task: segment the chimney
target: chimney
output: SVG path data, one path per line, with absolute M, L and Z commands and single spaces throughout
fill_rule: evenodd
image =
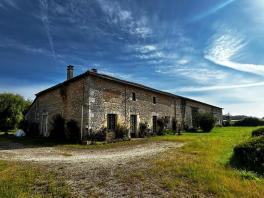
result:
M 67 67 L 67 80 L 71 80 L 69 79 L 73 78 L 74 66 L 70 65 L 68 66 Z
M 97 73 L 97 69 L 93 68 L 92 67 L 91 72 L 96 73 Z

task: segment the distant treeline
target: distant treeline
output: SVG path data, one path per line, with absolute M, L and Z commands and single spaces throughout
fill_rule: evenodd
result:
M 236 120 L 231 117 L 232 116 L 227 116 L 225 120 L 224 118 L 223 125 L 226 126 L 264 126 L 264 120 L 262 119 L 261 119 L 254 117 L 245 117 L 239 120 L 238 119 Z
M 227 119 L 234 120 L 241 120 L 248 117 L 249 116 L 243 115 L 235 115 L 225 114 L 227 115 L 223 115 L 223 120 L 229 120 Z

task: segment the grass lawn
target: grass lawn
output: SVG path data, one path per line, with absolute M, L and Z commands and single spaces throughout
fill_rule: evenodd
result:
M 45 167 L 37 167 L 27 164 L 17 162 L 13 162 L 3 161 L 0 160 L 0 197 L 16 198 L 39 197 L 60 197 L 71 196 L 64 182 L 60 180 L 57 180 L 56 175 L 49 173 L 45 172 Z
M 179 191 L 185 192 L 187 197 L 187 195 L 197 195 L 198 198 L 202 195 L 206 197 L 210 196 L 217 197 L 264 197 L 264 178 L 250 172 L 233 169 L 233 168 L 229 166 L 229 159 L 232 155 L 233 147 L 239 143 L 250 138 L 252 129 L 256 129 L 253 127 L 228 127 L 224 128 L 216 128 L 210 133 L 185 133 L 180 136 L 162 136 L 152 138 L 156 141 L 161 140 L 186 142 L 186 145 L 180 149 L 165 153 L 153 160 L 151 160 L 151 165 L 148 169 L 137 172 L 124 178 L 134 186 L 139 181 L 154 181 L 159 182 L 163 189 L 165 189 L 173 195 L 177 197 L 180 195 Z M 148 184 L 143 182 L 143 188 L 150 188 Z
M 250 138 L 251 132 L 256 127 L 226 127 L 222 128 L 216 128 L 210 133 L 184 133 L 180 136 L 176 135 L 159 136 L 139 141 L 122 142 L 111 144 L 104 144 L 88 146 L 69 144 L 71 145 L 55 144 L 52 145 L 63 148 L 78 148 L 97 149 L 119 147 L 138 144 L 153 141 L 172 141 L 185 142 L 186 144 L 181 148 L 170 150 L 150 159 L 146 160 L 148 166 L 139 168 L 135 166 L 134 171 L 127 171 L 121 172 L 116 179 L 135 191 L 141 190 L 150 191 L 154 194 L 155 189 L 161 189 L 167 192 L 170 197 L 255 197 L 264 197 L 264 178 L 259 176 L 254 173 L 235 169 L 229 166 L 229 162 L 234 146 Z M 6 162 L 0 161 L 0 197 L 27 197 L 32 192 L 36 194 L 54 196 L 60 196 L 67 193 L 67 189 L 63 182 L 56 181 L 55 176 L 41 171 L 41 167 L 36 167 L 26 166 L 22 163 Z M 35 140 L 23 138 L 19 140 L 12 138 L 5 138 L 0 135 L 0 141 L 6 141 L 19 142 L 27 144 L 36 144 Z M 32 184 L 37 181 L 41 183 L 39 188 Z M 159 192 L 155 192 L 158 196 Z M 37 144 L 41 143 L 37 141 Z

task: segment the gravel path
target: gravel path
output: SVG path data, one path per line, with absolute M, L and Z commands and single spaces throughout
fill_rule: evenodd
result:
M 139 182 L 137 191 L 132 190 L 122 178 L 126 175 L 130 175 L 138 170 L 145 170 L 150 164 L 146 161 L 153 158 L 159 154 L 169 149 L 174 149 L 183 146 L 182 143 L 162 141 L 162 142 L 143 143 L 138 145 L 133 145 L 118 147 L 117 148 L 92 150 L 88 149 L 63 149 L 56 147 L 26 147 L 21 144 L 15 143 L 6 143 L 0 142 L 0 159 L 9 160 L 22 161 L 32 163 L 47 170 L 55 173 L 59 179 L 65 180 L 73 193 L 72 197 L 138 197 L 142 196 L 142 190 Z M 169 197 L 163 189 L 159 189 L 160 194 L 159 196 L 151 194 L 149 189 L 143 192 L 144 197 Z M 157 183 L 153 182 L 153 188 L 158 189 Z
M 0 159 L 13 160 L 24 161 L 41 162 L 56 163 L 61 162 L 72 163 L 91 162 L 95 163 L 98 162 L 100 163 L 109 161 L 114 162 L 122 162 L 126 161 L 127 162 L 137 158 L 154 155 L 158 153 L 162 152 L 168 149 L 173 148 L 181 147 L 182 143 L 171 142 L 162 142 L 157 142 L 140 144 L 140 145 L 108 149 L 93 150 L 85 149 L 64 149 L 53 147 L 35 147 L 29 148 L 25 147 L 21 144 L 15 143 L 0 143 Z

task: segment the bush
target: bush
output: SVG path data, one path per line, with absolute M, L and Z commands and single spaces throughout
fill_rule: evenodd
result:
M 264 136 L 259 137 L 253 138 L 246 142 L 236 146 L 234 149 L 234 153 L 231 162 L 231 164 L 239 168 L 254 171 L 262 175 L 264 174 Z
M 117 126 L 114 132 L 115 132 L 116 138 L 117 139 L 123 139 L 128 138 L 128 135 L 129 131 L 127 127 L 123 125 L 117 125 Z
M 30 137 L 34 137 L 39 136 L 39 124 L 35 122 L 31 122 L 26 120 L 22 120 L 19 125 L 19 128 L 23 130 L 26 134 L 26 136 Z
M 49 137 L 54 140 L 58 140 L 62 141 L 66 139 L 65 128 L 65 120 L 60 114 L 56 114 L 58 115 L 53 116 L 51 126 L 52 124 L 52 128 L 50 132 L 50 136 Z
M 200 114 L 199 117 L 199 125 L 201 129 L 205 132 L 210 132 L 213 128 L 215 124 L 215 120 L 212 114 L 206 113 L 202 114 Z
M 264 128 L 258 128 L 260 129 L 253 130 L 252 133 L 252 137 L 263 136 L 264 136 Z
M 78 142 L 80 139 L 80 129 L 78 125 L 77 121 L 73 120 L 69 120 L 66 125 L 67 129 L 67 139 L 71 140 L 69 141 Z
M 198 129 L 196 128 L 189 128 L 185 131 L 194 133 L 198 131 Z
M 148 132 L 148 126 L 147 122 L 143 123 L 140 123 L 139 126 L 139 137 L 142 138 L 146 137 Z
M 95 135 L 96 142 L 97 141 L 105 141 L 106 140 L 106 136 L 107 130 L 106 128 L 102 128 L 98 131 L 97 132 Z
M 264 121 L 261 120 L 257 118 L 253 117 L 246 117 L 248 118 L 244 118 L 243 120 L 238 121 L 233 124 L 236 126 L 260 126 L 264 125 Z
M 158 128 L 157 135 L 162 136 L 166 134 L 164 130 L 166 129 L 167 125 L 169 122 L 169 120 L 165 117 L 161 117 L 163 118 L 158 118 L 157 120 L 157 124 Z

